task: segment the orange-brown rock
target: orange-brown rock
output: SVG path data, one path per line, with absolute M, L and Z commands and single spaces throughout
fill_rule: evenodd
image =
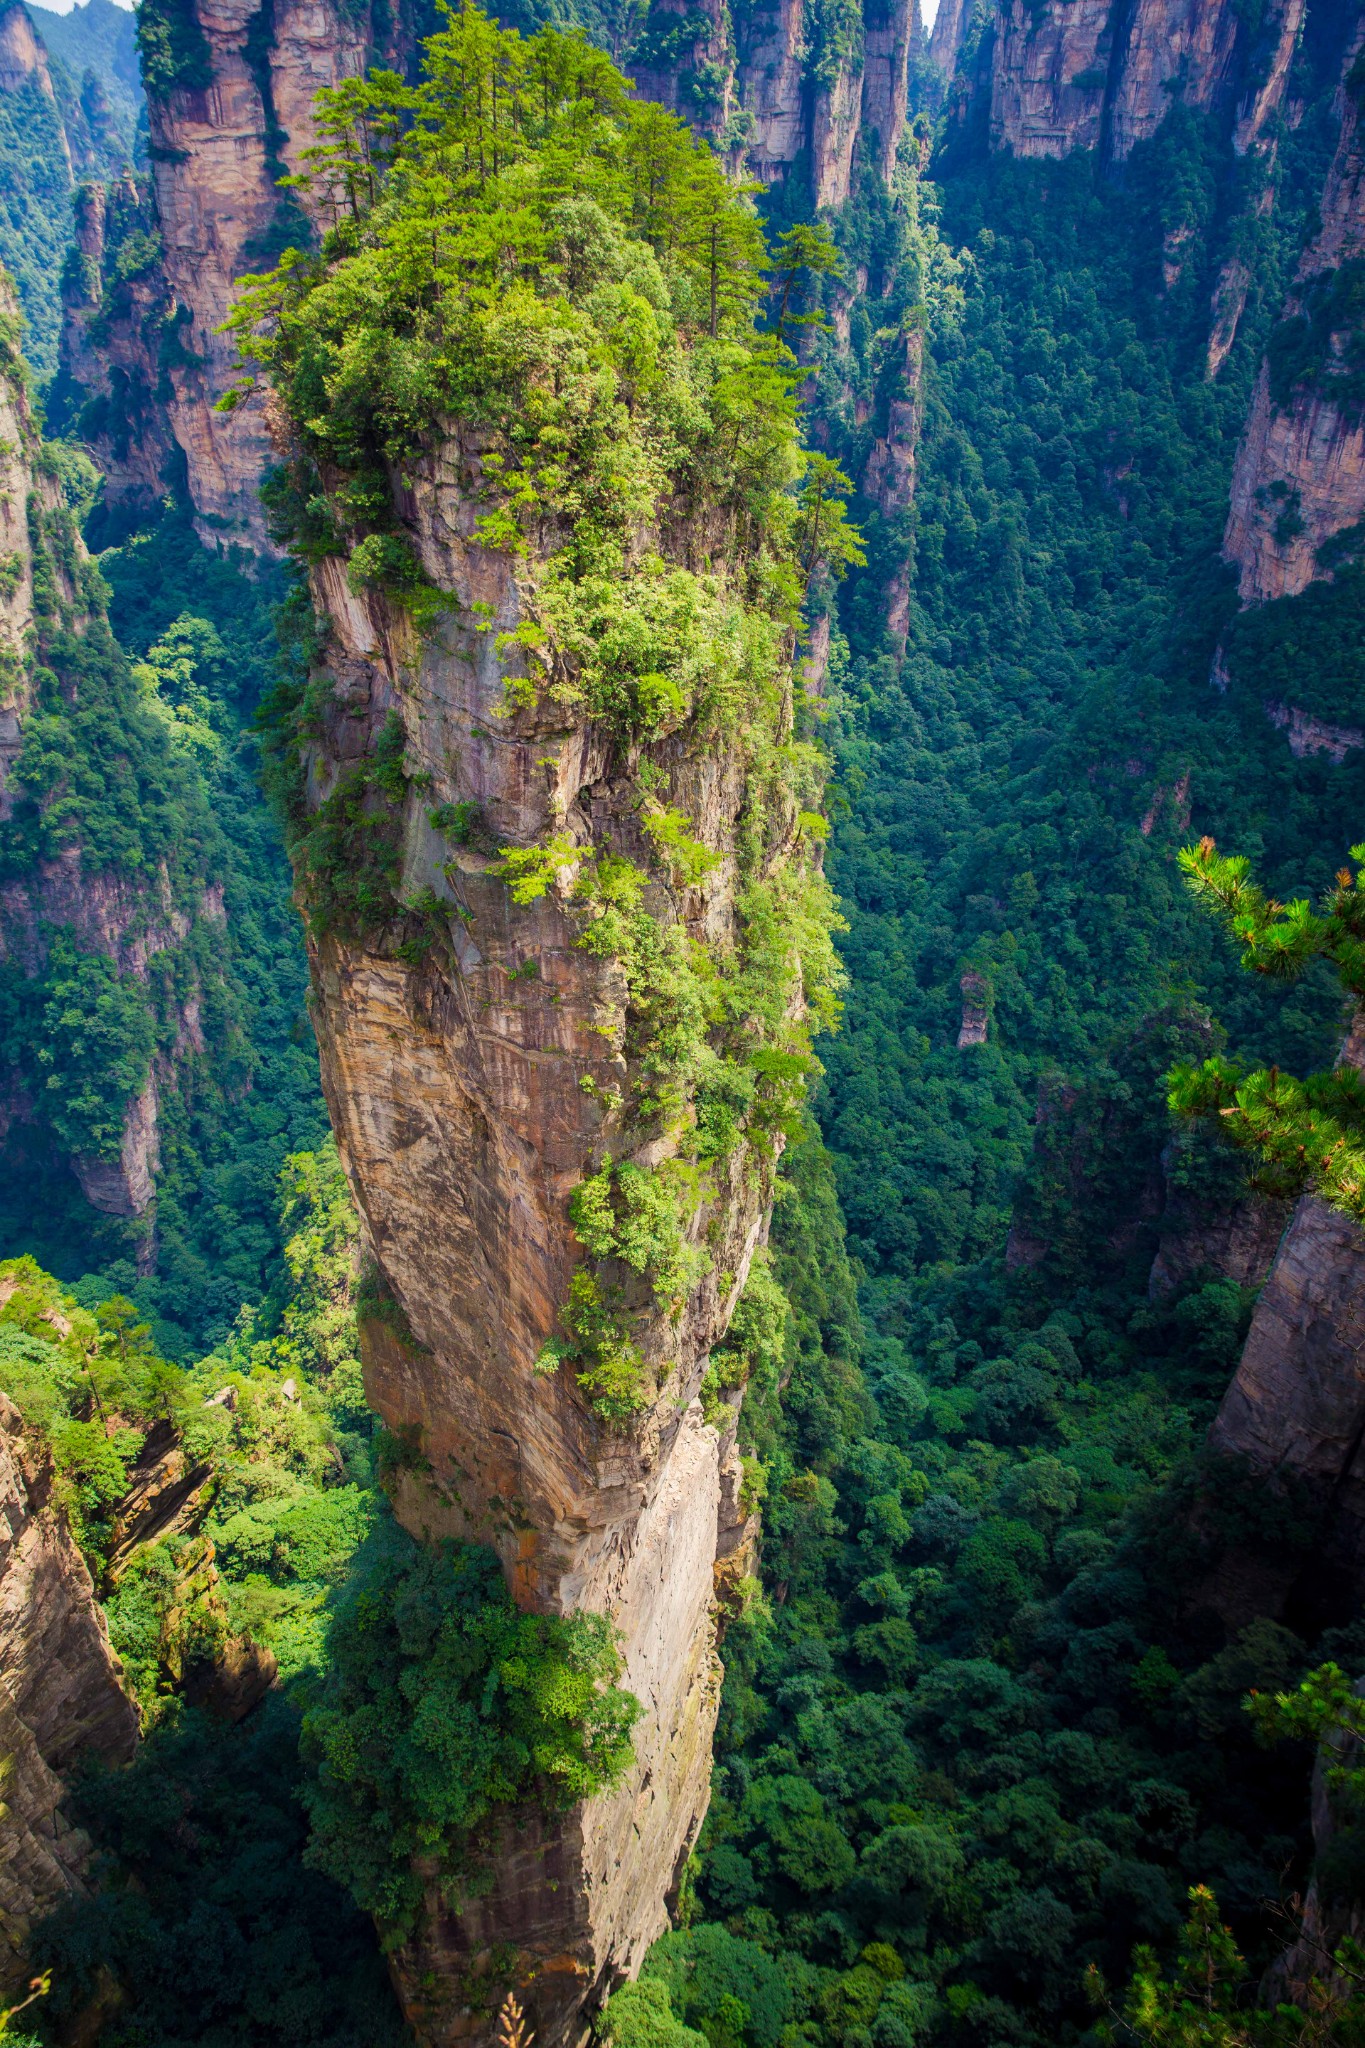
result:
M 746 121 L 745 162 L 752 175 L 767 184 L 782 181 L 805 145 L 806 125 L 803 42 L 805 12 L 803 0 L 778 0 L 750 11 L 740 38 L 738 61 L 738 89 Z
M 198 0 L 189 13 L 206 49 L 211 82 L 148 96 L 151 184 L 148 227 L 161 238 L 161 262 L 126 289 L 97 294 L 77 280 L 69 306 L 63 366 L 81 396 L 131 401 L 113 406 L 114 431 L 96 431 L 112 503 L 159 495 L 170 455 L 181 461 L 198 532 L 210 546 L 234 541 L 264 552 L 269 546 L 257 488 L 271 455 L 261 399 L 254 395 L 226 414 L 214 407 L 238 374 L 234 344 L 218 331 L 230 308 L 237 277 L 269 263 L 287 241 L 308 233 L 300 214 L 288 215 L 277 181 L 300 168 L 302 151 L 313 141 L 313 98 L 319 88 L 360 74 L 372 60 L 400 58 L 411 42 L 408 10 L 397 8 L 383 37 L 376 37 L 367 9 L 353 10 L 331 0 L 230 0 Z M 86 202 L 85 239 L 95 236 L 94 202 Z M 101 341 L 91 349 L 84 335 L 98 315 Z
M 1330 337 L 1329 354 L 1318 375 L 1286 392 L 1273 392 L 1269 364 L 1263 364 L 1234 471 L 1222 554 L 1239 568 L 1239 594 L 1244 605 L 1296 594 L 1332 569 L 1321 557 L 1325 544 L 1365 519 L 1365 416 L 1356 404 L 1339 402 L 1333 393 L 1333 354 L 1344 337 Z M 1282 318 L 1291 322 L 1301 315 L 1314 287 L 1322 288 L 1342 263 L 1365 254 L 1365 143 L 1357 100 L 1346 88 L 1345 77 L 1365 41 L 1365 25 L 1361 25 L 1347 54 L 1337 98 L 1338 140 L 1320 204 L 1321 229 L 1303 253 Z
M 1136 0 L 1122 46 L 1116 49 L 1115 82 L 1109 115 L 1109 150 L 1114 161 L 1124 161 L 1137 143 L 1154 135 L 1176 96 L 1184 106 L 1210 108 L 1232 81 L 1240 16 L 1233 0 Z
M 121 1674 L 87 1569 L 51 1499 L 52 1471 L 8 1398 L 0 1393 L 0 1754 L 4 1759 L 0 1813 L 0 1990 L 23 1980 L 23 1948 L 32 1923 L 68 1893 L 82 1890 L 90 1843 L 63 1815 L 63 1771 L 85 1753 L 116 1762 L 129 1759 L 137 1740 L 137 1715 L 120 1682 Z
M 611 1614 L 622 1634 L 626 1683 L 643 1703 L 633 1771 L 619 1790 L 557 1821 L 516 1814 L 490 1861 L 491 1888 L 454 1909 L 433 1881 L 422 1930 L 395 1961 L 395 1977 L 424 2042 L 443 2045 L 489 2030 L 472 1990 L 496 1950 L 508 1950 L 541 2048 L 578 2038 L 588 2003 L 635 1969 L 666 1923 L 665 1903 L 705 1812 L 718 1683 L 712 1564 L 741 1543 L 746 1524 L 732 1433 L 703 1419 L 699 1382 L 767 1229 L 772 1170 L 741 1148 L 685 1227 L 710 1260 L 675 1319 L 640 1280 L 630 1298 L 647 1367 L 647 1407 L 627 1426 L 598 1420 L 569 1366 L 536 1371 L 582 1254 L 567 1219 L 570 1191 L 608 1155 L 655 1166 L 677 1140 L 632 1141 L 620 1110 L 633 1082 L 624 1047 L 626 989 L 618 965 L 582 949 L 569 853 L 548 895 L 516 905 L 492 849 L 565 839 L 648 862 L 634 777 L 639 752 L 553 704 L 509 711 L 495 637 L 525 613 L 524 568 L 474 542 L 478 450 L 452 443 L 420 465 L 407 511 L 429 577 L 458 602 L 420 646 L 378 598 L 356 598 L 334 559 L 314 571 L 314 598 L 332 622 L 326 730 L 307 755 L 312 801 L 323 799 L 396 709 L 405 720 L 408 770 L 425 781 L 404 814 L 402 900 L 440 899 L 445 936 L 415 965 L 388 942 L 314 938 L 310 948 L 324 1086 L 370 1249 L 408 1328 L 374 1317 L 363 1326 L 367 1393 L 390 1427 L 416 1437 L 430 1470 L 405 1472 L 395 1498 L 399 1517 L 418 1535 L 467 1537 L 494 1545 L 520 1603 L 553 1614 L 581 1608 Z M 733 837 L 745 776 L 732 751 L 700 750 L 680 732 L 649 747 L 659 787 L 722 861 L 695 886 L 649 888 L 652 915 L 722 947 L 737 934 Z M 480 846 L 453 846 L 428 820 L 440 804 L 477 806 Z
M 1020 157 L 1059 157 L 1099 145 L 1108 67 L 1111 9 L 1105 0 L 1051 0 L 1042 8 L 1029 7 L 1026 0 L 1007 0 L 999 12 L 991 71 L 990 132 L 992 148 L 1008 149 Z

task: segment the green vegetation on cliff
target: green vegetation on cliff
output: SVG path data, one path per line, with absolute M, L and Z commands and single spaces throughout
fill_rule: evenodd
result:
M 92 1303 L 115 1290 L 134 1297 L 164 1349 L 183 1360 L 228 1331 L 243 1302 L 261 1300 L 280 1258 L 274 1183 L 287 1153 L 319 1142 L 326 1125 L 304 1000 L 306 977 L 277 829 L 259 792 L 250 717 L 275 668 L 270 583 L 249 579 L 232 559 L 209 557 L 174 513 L 80 572 L 87 619 L 67 607 L 51 574 L 43 582 L 32 681 L 34 705 L 9 779 L 14 801 L 0 832 L 8 941 L 0 967 L 0 1067 L 20 1109 L 3 1140 L 8 1171 L 0 1177 L 0 1244 L 34 1256 Z M 130 1106 L 153 1075 L 157 1090 L 160 1157 L 155 1206 L 141 1216 L 99 1212 L 87 1201 L 71 1160 L 117 1162 Z M 75 556 L 61 515 L 50 515 L 34 540 L 55 570 Z M 158 1246 L 154 1272 L 142 1271 L 153 1225 Z
M 509 718 L 538 707 L 593 727 L 633 792 L 647 859 L 551 830 L 537 844 L 502 847 L 499 872 L 519 907 L 559 890 L 581 949 L 621 970 L 629 1083 L 612 1125 L 616 1153 L 663 1145 L 662 1165 L 607 1158 L 574 1195 L 573 1223 L 586 1253 L 539 1369 L 569 1365 L 599 1418 L 620 1425 L 655 1399 L 641 1325 L 660 1311 L 676 1317 L 711 1261 L 692 1225 L 708 1197 L 707 1175 L 743 1146 L 766 1175 L 809 1071 L 809 1023 L 833 1023 L 841 974 L 829 936 L 836 920 L 821 869 L 823 752 L 793 728 L 792 660 L 806 593 L 864 559 L 843 507 L 849 484 L 829 458 L 799 450 L 793 354 L 755 325 L 768 251 L 749 198 L 676 117 L 630 98 L 626 80 L 581 38 L 547 30 L 525 41 L 468 6 L 425 46 L 423 82 L 409 88 L 387 73 L 325 93 L 305 184 L 326 231 L 315 255 L 291 249 L 273 274 L 248 286 L 231 321 L 246 357 L 263 363 L 292 420 L 297 446 L 270 491 L 280 530 L 304 562 L 342 556 L 352 592 L 378 594 L 412 634 L 437 635 L 457 600 L 431 583 L 392 485 L 395 471 L 425 478 L 452 461 L 480 507 L 473 540 L 517 563 L 520 622 L 498 636 Z M 326 668 L 308 686 L 277 698 L 276 727 L 292 852 L 314 931 L 391 947 L 413 967 L 444 937 L 447 907 L 398 901 L 403 808 L 417 796 L 400 706 L 320 802 L 308 796 L 303 754 L 322 727 Z M 669 796 L 676 762 L 724 752 L 745 774 L 735 844 L 707 844 Z M 679 892 L 698 887 L 734 853 L 738 870 L 736 939 L 703 941 L 676 910 Z M 828 258 L 818 237 L 783 255 L 789 273 Z

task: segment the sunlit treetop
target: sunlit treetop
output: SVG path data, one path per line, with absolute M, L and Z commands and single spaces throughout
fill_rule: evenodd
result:
M 540 520 L 539 555 L 565 549 L 562 572 L 612 574 L 647 551 L 671 555 L 686 523 L 695 568 L 745 566 L 747 600 L 789 623 L 813 574 L 852 559 L 823 479 L 812 518 L 793 493 L 806 461 L 799 447 L 795 360 L 778 333 L 759 330 L 768 257 L 750 186 L 732 183 L 709 147 L 662 107 L 633 99 L 628 80 L 579 36 L 547 30 L 525 39 L 467 5 L 427 42 L 420 84 L 383 71 L 319 95 L 318 140 L 298 181 L 323 232 L 317 251 L 288 250 L 271 276 L 246 282 L 231 323 L 244 355 L 264 368 L 292 424 L 300 459 L 272 492 L 277 517 L 300 554 L 346 553 L 360 537 L 393 534 L 394 473 L 459 426 L 483 432 L 484 543 L 522 552 Z M 834 257 L 824 248 L 782 250 L 776 270 L 785 310 L 800 268 L 826 270 Z M 395 556 L 374 545 L 366 558 L 392 582 Z

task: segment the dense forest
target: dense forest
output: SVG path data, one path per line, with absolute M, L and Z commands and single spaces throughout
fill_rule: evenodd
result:
M 1261 1483 L 1204 1443 L 1250 1327 L 1258 1287 L 1217 1269 L 1207 1226 L 1252 1205 L 1281 1222 L 1304 1177 L 1271 1184 L 1212 1118 L 1171 1111 L 1172 1072 L 1216 1056 L 1301 1077 L 1331 1069 L 1358 991 L 1354 953 L 1304 948 L 1294 980 L 1246 972 L 1247 946 L 1187 885 L 1192 841 L 1244 856 L 1278 903 L 1338 894 L 1365 816 L 1365 748 L 1293 755 L 1267 702 L 1354 727 L 1365 703 L 1365 570 L 1344 552 L 1333 579 L 1246 611 L 1221 551 L 1231 475 L 1264 352 L 1287 389 L 1312 374 L 1306 320 L 1276 326 L 1332 160 L 1347 9 L 1320 0 L 1293 59 L 1302 118 L 1280 136 L 1273 211 L 1252 207 L 1244 164 L 1212 115 L 1177 105 L 1115 178 L 1092 152 L 1033 162 L 998 153 L 926 83 L 889 182 L 860 151 L 849 197 L 811 234 L 801 167 L 743 216 L 727 313 L 712 233 L 709 323 L 749 322 L 732 418 L 751 426 L 792 404 L 852 527 L 805 558 L 803 644 L 829 643 L 799 734 L 829 765 L 827 870 L 841 909 L 842 1016 L 816 1037 L 808 1105 L 787 1116 L 770 1239 L 735 1313 L 729 1386 L 747 1376 L 739 1445 L 764 1528 L 757 1567 L 723 1602 L 724 1679 L 710 1808 L 666 1933 L 593 2024 L 620 2048 L 1050 2048 L 1062 2043 L 1349 2043 L 1365 2037 L 1360 1946 L 1318 1958 L 1319 1993 L 1292 2005 L 1283 1968 L 1311 1876 L 1329 1905 L 1361 1899 L 1359 1600 L 1340 1574 L 1316 1569 L 1323 1504 Z M 76 1774 L 70 1810 L 94 1844 L 93 1878 L 31 1933 L 41 1993 L 8 2023 L 25 2048 L 245 2048 L 277 2041 L 371 2048 L 410 2039 L 383 1964 L 417 1913 L 413 1858 L 478 1859 L 501 1804 L 589 1797 L 619 1780 L 634 1712 L 607 1630 L 518 1612 L 487 1550 L 416 1544 L 392 1511 L 420 1451 L 365 1404 L 361 1324 L 419 1349 L 367 1260 L 322 1097 L 286 837 L 302 872 L 297 784 L 318 635 L 298 572 L 329 549 L 318 474 L 277 472 L 269 496 L 292 561 L 202 547 L 182 488 L 95 563 L 90 627 L 39 618 L 33 700 L 0 829 L 0 888 L 18 889 L 77 845 L 85 868 L 164 876 L 185 929 L 140 976 L 55 923 L 36 954 L 0 949 L 0 1062 L 34 1115 L 16 1121 L 0 1203 L 0 1383 L 50 1462 L 56 1498 L 88 1567 L 143 1728 L 135 1762 Z M 100 1213 L 71 1161 L 117 1155 L 124 1107 L 155 1075 L 162 1095 L 154 1212 Z M 70 168 L 10 96 L 0 164 L 25 158 L 36 198 L 0 250 L 19 278 L 66 229 Z M 920 353 L 914 504 L 888 505 L 866 482 L 911 337 Z M 129 1486 L 170 1441 L 199 1482 L 197 1519 L 130 1543 Z M 1253 253 L 1254 284 L 1228 361 L 1208 376 L 1209 298 L 1231 248 Z M 73 438 L 47 452 L 71 515 L 99 539 L 98 477 Z M 682 293 L 660 228 L 655 312 L 706 333 L 705 263 Z M 375 383 L 313 433 L 329 477 L 352 464 Z M 1339 1825 L 1315 1868 L 1309 1781 L 1324 1732 Z M 1295 1586 L 1271 1615 L 1226 1590 L 1288 1560 Z M 430 396 L 407 358 L 383 357 L 392 416 Z M 51 304 L 23 338 L 38 379 L 57 366 Z M 619 56 L 631 32 L 596 8 L 579 25 Z M 555 175 L 575 185 L 574 138 L 555 131 Z M 502 234 L 541 248 L 529 201 Z M 392 578 L 395 541 L 376 520 L 374 558 Z M 312 336 L 289 365 L 308 400 Z M 888 623 L 887 589 L 905 575 L 905 617 Z

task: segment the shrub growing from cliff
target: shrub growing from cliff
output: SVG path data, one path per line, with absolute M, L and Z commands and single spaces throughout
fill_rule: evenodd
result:
M 137 40 L 143 84 L 149 96 L 164 101 L 174 89 L 205 90 L 213 81 L 211 49 L 194 9 L 193 0 L 143 0 L 138 9 Z
M 477 1886 L 476 1858 L 502 1807 L 533 1800 L 551 1809 L 566 1807 L 615 1784 L 631 1760 L 630 1731 L 640 1704 L 618 1684 L 621 1667 L 608 1618 L 580 1613 L 566 1620 L 520 1613 L 513 1605 L 494 1554 L 471 1544 L 423 1548 L 391 1523 L 379 1532 L 337 1605 L 329 1631 L 327 1684 L 304 1720 L 303 1752 L 317 1772 L 305 1795 L 314 1826 L 307 1861 L 349 1886 L 359 1905 L 375 1914 L 390 1944 L 410 1933 L 420 1905 L 425 1874 L 454 1896 L 461 1879 Z

